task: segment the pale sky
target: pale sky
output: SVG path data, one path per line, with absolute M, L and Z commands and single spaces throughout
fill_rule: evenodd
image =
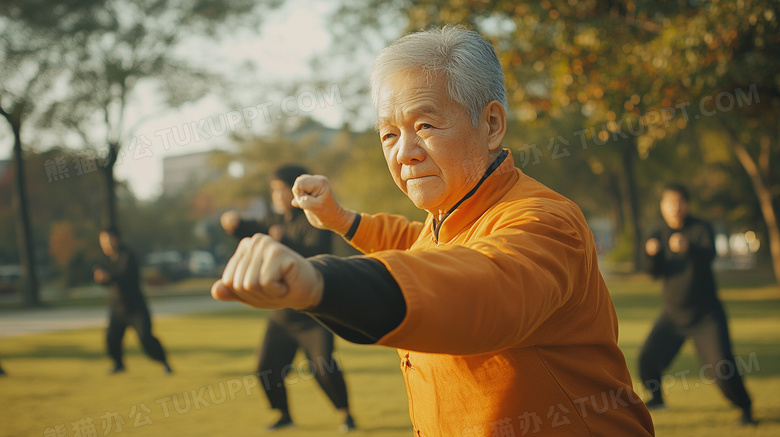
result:
M 117 179 L 127 179 L 137 197 L 147 199 L 160 194 L 162 181 L 162 158 L 166 156 L 181 155 L 219 148 L 228 148 L 231 143 L 226 125 L 240 133 L 261 132 L 268 126 L 267 117 L 278 117 L 285 95 L 267 96 L 260 93 L 261 85 L 284 80 L 304 79 L 310 75 L 307 63 L 312 56 L 327 49 L 331 38 L 322 21 L 328 14 L 329 8 L 324 1 L 291 0 L 281 9 L 266 17 L 259 37 L 252 35 L 238 35 L 223 43 L 213 58 L 206 61 L 223 65 L 227 70 L 247 61 L 255 62 L 260 78 L 242 78 L 249 88 L 256 82 L 256 90 L 248 89 L 245 96 L 237 96 L 235 104 L 228 104 L 215 96 L 209 96 L 196 103 L 183 106 L 176 111 L 156 117 L 140 126 L 135 135 L 137 143 L 149 140 L 154 156 L 148 157 L 148 148 L 135 148 L 135 158 L 126 156 L 122 164 L 116 167 Z M 328 124 L 340 124 L 339 105 L 311 105 L 308 100 L 301 100 L 310 115 Z M 300 97 L 291 95 L 295 99 L 284 101 L 290 114 L 294 113 Z M 186 133 L 194 133 L 188 140 Z M 127 153 L 131 152 L 126 142 Z M 316 96 L 316 88 L 311 92 Z
M 343 116 L 339 103 L 340 91 L 337 84 L 303 90 L 291 95 L 281 90 L 269 92 L 269 85 L 308 79 L 313 76 L 307 63 L 314 55 L 326 51 L 332 39 L 324 24 L 332 7 L 331 2 L 323 1 L 289 0 L 283 8 L 266 16 L 260 35 L 235 35 L 217 47 L 200 46 L 194 51 L 207 65 L 232 74 L 248 61 L 254 63 L 257 77 L 251 77 L 245 73 L 240 77 L 232 77 L 246 89 L 228 103 L 212 95 L 178 109 L 156 114 L 155 94 L 139 86 L 135 98 L 128 107 L 126 126 L 135 130 L 131 135 L 123 138 L 125 155 L 115 168 L 116 177 L 120 180 L 127 180 L 136 196 L 142 199 L 149 199 L 161 194 L 163 157 L 193 153 L 218 148 L 224 149 L 232 145 L 228 128 L 239 133 L 262 133 L 269 125 L 269 120 L 306 114 L 330 126 L 340 126 Z M 6 125 L 0 133 L 0 159 L 11 159 L 12 139 Z

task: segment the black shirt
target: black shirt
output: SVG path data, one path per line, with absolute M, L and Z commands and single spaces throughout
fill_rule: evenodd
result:
M 145 301 L 141 289 L 139 267 L 135 257 L 131 251 L 124 246 L 120 246 L 115 257 L 106 257 L 102 268 L 107 271 L 110 277 L 108 283 L 111 287 L 111 291 L 110 300 L 112 308 L 118 309 L 121 308 L 127 311 L 139 310 L 146 307 Z
M 241 220 L 233 235 L 239 238 L 250 237 L 256 233 L 268 234 L 271 227 L 275 225 L 283 226 L 283 236 L 280 242 L 304 257 L 309 257 L 332 252 L 332 232 L 318 229 L 310 225 L 303 211 L 295 208 L 288 217 L 278 214 L 269 215 L 265 219 L 253 221 Z
M 717 294 L 712 264 L 716 254 L 714 242 L 714 234 L 710 225 L 705 221 L 689 216 L 681 229 L 675 229 L 665 226 L 655 232 L 652 236 L 660 242 L 660 250 L 656 255 L 648 258 L 649 273 L 656 277 L 664 279 L 663 292 L 663 311 L 681 326 L 688 326 L 695 323 L 705 314 L 720 306 Z M 669 246 L 669 239 L 675 232 L 680 232 L 688 241 L 688 250 L 684 253 L 673 253 Z

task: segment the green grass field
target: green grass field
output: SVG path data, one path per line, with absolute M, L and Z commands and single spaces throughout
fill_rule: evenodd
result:
M 275 419 L 252 373 L 255 363 L 255 350 L 265 325 L 263 312 L 245 308 L 216 313 L 168 318 L 155 321 L 155 332 L 168 349 L 174 375 L 165 375 L 161 367 L 141 354 L 134 333 L 126 336 L 127 373 L 107 376 L 110 363 L 103 350 L 103 330 L 99 328 L 68 331 L 0 339 L 0 362 L 9 375 L 0 378 L 0 437 L 55 436 L 265 436 L 264 427 Z M 699 378 L 699 364 L 689 343 L 668 371 L 668 409 L 653 413 L 658 436 L 780 436 L 780 288 L 748 276 L 723 280 L 721 293 L 731 320 L 732 337 L 760 424 L 756 429 L 735 429 L 732 425 L 738 415 L 713 384 Z M 336 356 L 344 368 L 358 430 L 354 435 L 381 437 L 409 436 L 411 432 L 403 381 L 396 352 L 388 348 L 357 346 L 339 340 Z M 620 344 L 634 375 L 638 350 L 657 314 L 659 285 L 642 277 L 613 277 L 607 278 L 621 322 Z M 286 436 L 336 436 L 340 419 L 306 368 L 306 361 L 299 355 L 288 378 L 291 408 L 298 427 L 277 433 Z

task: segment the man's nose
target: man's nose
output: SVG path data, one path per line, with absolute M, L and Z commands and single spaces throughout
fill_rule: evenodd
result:
M 396 159 L 399 164 L 408 165 L 413 163 L 422 161 L 425 156 L 425 151 L 420 145 L 421 140 L 419 136 L 414 133 L 402 133 L 399 139 L 399 148 Z

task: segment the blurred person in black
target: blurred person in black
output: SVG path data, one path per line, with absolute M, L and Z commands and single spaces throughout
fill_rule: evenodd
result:
M 702 366 L 701 376 L 716 383 L 727 399 L 742 410 L 739 425 L 752 425 L 756 423 L 752 415 L 751 401 L 734 360 L 725 311 L 718 297 L 712 263 L 716 254 L 713 231 L 709 223 L 688 214 L 689 193 L 685 187 L 679 184 L 670 184 L 665 187 L 660 204 L 661 213 L 666 225 L 657 230 L 645 244 L 649 271 L 655 278 L 663 278 L 663 306 L 662 311 L 640 352 L 639 361 L 640 375 L 651 397 L 647 404 L 650 409 L 665 409 L 661 384 L 662 373 L 670 364 L 687 338 L 692 339 Z
M 272 431 L 294 425 L 289 410 L 286 388 L 284 384 L 285 374 L 293 367 L 292 362 L 299 348 L 304 351 L 310 365 L 314 365 L 311 371 L 319 384 L 336 408 L 344 414 L 344 420 L 340 427 L 341 432 L 348 432 L 356 428 L 349 409 L 346 384 L 339 364 L 334 359 L 334 335 L 327 329 L 310 316 L 291 309 L 276 309 L 269 312 L 267 329 L 259 350 L 257 374 L 272 408 L 280 411 L 281 415 L 278 421 L 267 428 Z M 242 220 L 236 211 L 229 211 L 223 214 L 220 221 L 224 230 L 239 239 L 250 237 L 256 233 L 265 233 L 305 257 L 332 253 L 332 232 L 317 229 L 310 225 L 302 209 L 292 207 L 292 187 L 298 176 L 309 173 L 305 168 L 294 165 L 285 165 L 277 169 L 272 175 L 270 183 L 274 213 L 261 220 Z
M 104 265 L 95 267 L 93 274 L 95 282 L 110 286 L 110 316 L 106 336 L 108 353 L 114 361 L 114 367 L 110 373 L 116 373 L 125 371 L 122 342 L 127 326 L 134 327 L 144 351 L 150 358 L 163 364 L 166 373 L 173 373 L 167 361 L 164 349 L 160 342 L 152 333 L 152 326 L 150 313 L 141 289 L 139 266 L 133 253 L 120 242 L 118 231 L 111 226 L 100 232 L 99 237 L 100 246 L 106 256 Z

